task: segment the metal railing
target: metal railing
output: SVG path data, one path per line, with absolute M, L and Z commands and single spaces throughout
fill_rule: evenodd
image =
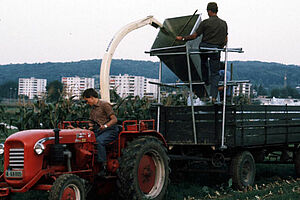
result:
M 186 83 L 180 83 L 166 84 L 162 83 L 162 73 L 161 75 L 162 67 L 162 62 L 160 59 L 159 72 L 159 82 L 150 82 L 150 83 L 158 85 L 158 102 L 157 125 L 157 131 L 159 132 L 160 108 L 160 87 L 163 86 L 173 87 L 184 86 L 189 86 L 190 90 L 189 94 L 189 98 L 192 99 L 193 90 L 192 86 L 197 84 L 200 85 L 204 85 L 204 82 L 193 82 L 191 74 L 190 55 L 197 54 L 204 54 L 220 52 L 225 52 L 225 70 L 224 74 L 225 74 L 223 83 L 224 89 L 223 107 L 222 126 L 221 149 L 225 149 L 227 148 L 224 143 L 225 137 L 225 125 L 226 99 L 226 95 L 227 91 L 226 90 L 227 83 L 226 76 L 227 70 L 228 52 L 243 53 L 245 52 L 240 48 L 227 48 L 227 46 L 224 48 L 213 48 L 201 47 L 198 49 L 193 49 L 189 47 L 188 42 L 184 45 L 176 46 L 160 48 L 153 49 L 149 52 L 144 53 L 150 53 L 151 56 L 167 56 L 186 55 L 188 72 L 188 77 L 189 81 Z M 194 103 L 192 100 L 191 103 L 192 119 L 193 127 L 194 143 L 197 144 L 197 137 L 194 107 Z M 176 52 L 170 52 L 175 49 L 179 49 L 182 51 Z M 169 52 L 160 52 L 162 51 L 171 51 Z

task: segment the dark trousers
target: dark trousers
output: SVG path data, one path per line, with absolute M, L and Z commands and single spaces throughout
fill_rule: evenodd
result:
M 210 84 L 210 96 L 212 96 L 212 98 L 217 98 L 218 90 L 218 85 L 220 78 L 219 74 L 220 66 L 220 52 L 215 53 L 211 53 L 207 52 L 208 53 L 204 53 L 200 54 L 201 60 L 201 68 L 203 80 L 206 84 Z M 217 48 L 221 48 L 217 45 L 213 45 L 202 42 L 201 42 L 199 46 L 202 47 Z M 208 64 L 208 57 L 209 59 L 209 67 Z M 204 52 L 206 51 L 202 51 L 200 52 Z
M 106 150 L 105 145 L 106 145 L 117 139 L 118 135 L 118 131 L 119 131 L 117 126 L 115 125 L 101 131 L 99 130 L 95 131 L 96 139 L 97 143 L 98 155 L 97 162 L 102 163 L 102 162 L 106 162 Z

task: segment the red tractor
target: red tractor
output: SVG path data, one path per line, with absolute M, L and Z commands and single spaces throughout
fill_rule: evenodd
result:
M 99 177 L 100 166 L 95 161 L 95 156 L 97 156 L 96 141 L 94 132 L 84 129 L 64 129 L 65 126 L 72 122 L 63 122 L 60 129 L 48 130 L 29 130 L 18 132 L 10 136 L 6 139 L 5 143 L 0 145 L 0 152 L 4 157 L 4 171 L 1 176 L 0 189 L 0 199 L 9 199 L 12 193 L 19 193 L 26 192 L 30 190 L 42 190 L 49 191 L 49 199 L 52 200 L 74 199 L 78 200 L 86 199 L 87 195 L 91 196 L 112 193 L 117 186 L 120 196 L 124 199 L 163 199 L 166 192 L 169 181 L 169 159 L 167 153 L 166 143 L 162 135 L 154 130 L 154 120 L 131 121 L 124 121 L 118 139 L 107 146 L 107 175 L 103 177 Z
M 73 199 L 80 200 L 85 199 L 88 193 L 97 195 L 110 193 L 117 185 L 120 196 L 124 199 L 163 199 L 166 192 L 169 181 L 169 159 L 167 153 L 167 145 L 162 135 L 155 130 L 155 124 L 154 120 L 133 120 L 123 122 L 122 130 L 120 130 L 118 139 L 107 146 L 108 175 L 104 177 L 99 177 L 98 174 L 101 170 L 101 166 L 97 165 L 95 157 L 97 154 L 95 133 L 84 128 L 78 129 L 65 129 L 65 126 L 72 122 L 66 122 L 61 125 L 61 130 L 57 129 L 51 130 L 28 130 L 15 133 L 6 139 L 5 144 L 0 144 L 0 155 L 4 155 L 4 171 L 0 178 L 0 199 L 8 199 L 11 193 L 25 192 L 29 190 L 42 190 L 49 191 L 49 200 L 66 199 Z M 100 77 L 101 85 L 101 98 L 106 101 L 110 102 L 109 93 L 109 73 L 112 56 L 119 43 L 125 35 L 131 31 L 149 24 L 156 28 L 163 26 L 153 16 L 149 16 L 144 19 L 129 24 L 121 29 L 112 39 L 102 60 Z

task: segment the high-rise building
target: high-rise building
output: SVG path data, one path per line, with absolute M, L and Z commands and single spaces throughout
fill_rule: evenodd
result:
M 64 87 L 64 91 L 66 94 L 68 99 L 69 98 L 73 96 L 75 97 L 72 99 L 80 99 L 80 97 L 84 90 L 88 89 L 89 88 L 94 88 L 94 82 L 95 82 L 94 78 L 86 78 L 75 76 L 77 77 L 62 77 L 62 82 Z
M 131 76 L 127 74 L 122 75 L 120 74 L 116 76 L 111 74 L 110 78 L 110 89 L 116 89 L 117 94 L 123 98 L 129 96 L 138 96 L 142 98 L 142 97 L 146 96 L 152 98 L 157 98 L 157 85 L 150 84 L 149 81 L 158 82 L 158 79 L 144 78 L 146 77 L 140 76 Z
M 42 97 L 45 95 L 46 91 L 47 80 L 45 79 L 37 79 L 33 77 L 29 78 L 19 78 L 18 94 L 19 96 L 21 95 L 28 96 L 29 99 L 33 99 L 35 97 L 41 98 Z
M 251 92 L 251 88 L 252 84 L 250 83 L 238 83 L 238 85 L 237 86 L 233 86 L 233 96 L 237 96 L 244 95 L 246 97 L 250 98 Z
M 149 82 L 159 82 L 159 80 L 158 79 L 146 78 L 145 81 L 146 79 L 146 84 L 143 86 L 145 87 L 144 90 L 144 96 L 146 96 L 150 98 L 155 99 L 158 97 L 158 86 L 154 84 L 150 84 Z

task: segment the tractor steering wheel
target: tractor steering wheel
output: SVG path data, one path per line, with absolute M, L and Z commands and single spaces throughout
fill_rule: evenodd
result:
M 94 120 L 82 117 L 78 117 L 80 118 L 77 118 L 73 121 L 76 123 L 77 127 L 84 129 L 87 128 L 82 125 L 85 123 L 81 123 L 80 122 L 85 120 L 86 121 L 93 123 L 93 127 L 92 131 L 94 132 L 102 126 L 97 122 Z M 78 121 L 79 123 L 77 123 Z

